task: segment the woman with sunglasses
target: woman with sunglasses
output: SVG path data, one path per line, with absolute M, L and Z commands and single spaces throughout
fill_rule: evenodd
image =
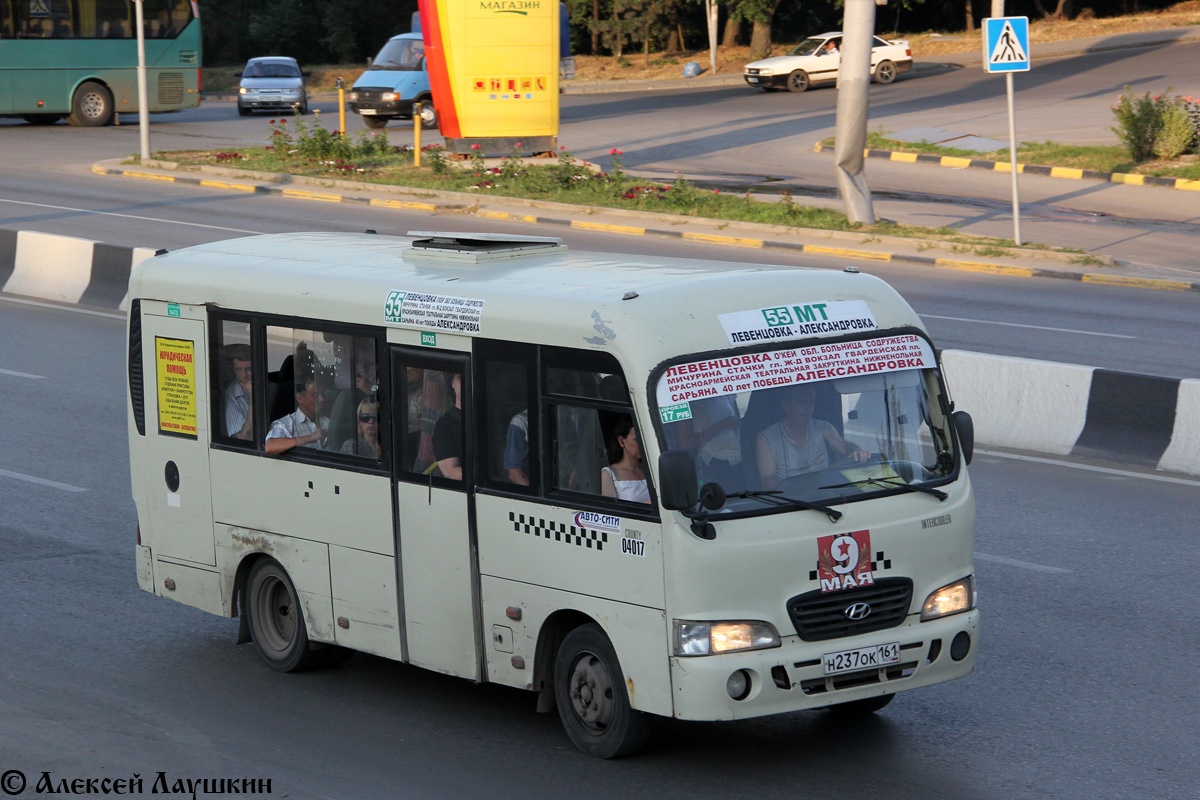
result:
M 379 436 L 379 429 L 378 402 L 370 399 L 359 402 L 358 411 L 358 433 L 357 442 L 348 438 L 341 448 L 341 453 L 355 454 L 372 458 L 378 462 L 381 455 Z

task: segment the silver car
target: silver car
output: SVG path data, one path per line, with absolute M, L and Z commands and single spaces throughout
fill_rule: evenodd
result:
M 245 116 L 256 110 L 284 111 L 290 109 L 297 109 L 301 115 L 309 111 L 304 79 L 312 74 L 307 71 L 302 71 L 294 57 L 262 57 L 250 59 L 242 72 L 237 72 L 234 76 L 241 79 L 237 104 L 239 115 Z

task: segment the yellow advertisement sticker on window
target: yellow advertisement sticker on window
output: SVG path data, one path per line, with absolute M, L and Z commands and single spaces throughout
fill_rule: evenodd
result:
M 160 433 L 190 437 L 197 438 L 196 379 L 193 341 L 156 337 L 155 341 L 159 427 Z

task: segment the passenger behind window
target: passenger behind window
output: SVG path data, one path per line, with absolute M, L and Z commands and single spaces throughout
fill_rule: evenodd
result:
M 622 414 L 616 419 L 609 437 L 609 467 L 604 467 L 601 471 L 601 491 L 604 496 L 635 502 L 650 503 L 650 498 L 648 485 L 643 467 L 637 433 L 634 428 L 632 418 L 626 414 Z
M 450 381 L 451 387 L 454 397 L 454 407 L 448 410 L 436 423 L 433 434 L 433 449 L 437 467 L 441 475 L 452 480 L 461 481 L 463 477 L 463 451 L 462 394 L 461 375 L 455 372 Z
M 740 422 L 735 394 L 695 400 L 690 405 L 693 418 L 677 422 L 680 445 L 694 454 L 698 461 L 701 482 L 717 482 L 728 491 L 741 490 L 744 482 L 740 476 L 740 465 L 742 457 L 739 433 Z
M 812 387 L 800 384 L 776 390 L 784 415 L 782 420 L 764 429 L 758 436 L 756 444 L 758 470 L 763 490 L 773 490 L 788 478 L 821 470 L 828 466 L 830 448 L 840 458 L 849 458 L 862 463 L 870 458 L 869 452 L 842 438 L 829 422 L 813 418 L 815 403 L 815 392 Z
M 523 410 L 511 418 L 507 431 L 503 465 L 511 482 L 523 486 L 530 486 L 530 479 L 528 473 L 529 449 L 528 422 L 528 410 Z
M 233 344 L 224 349 L 224 354 L 232 363 L 234 378 L 224 390 L 224 411 L 227 433 L 230 438 L 249 441 L 253 437 L 252 366 L 250 345 L 245 344 Z
M 349 439 L 341 446 L 341 452 L 372 458 L 378 462 L 381 457 L 381 449 L 379 437 L 379 403 L 373 400 L 363 400 L 358 406 L 357 412 L 358 422 L 358 432 L 357 441 Z
M 272 422 L 271 426 L 266 438 L 265 447 L 267 453 L 278 454 L 299 446 L 324 450 L 328 418 L 321 416 L 323 396 L 317 385 L 315 377 L 311 374 L 296 381 L 295 388 L 296 411 Z

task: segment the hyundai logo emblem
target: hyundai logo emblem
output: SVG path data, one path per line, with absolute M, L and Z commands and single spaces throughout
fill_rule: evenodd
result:
M 860 602 L 849 606 L 843 612 L 848 619 L 856 621 L 864 619 L 871 613 L 871 607 L 869 604 Z

